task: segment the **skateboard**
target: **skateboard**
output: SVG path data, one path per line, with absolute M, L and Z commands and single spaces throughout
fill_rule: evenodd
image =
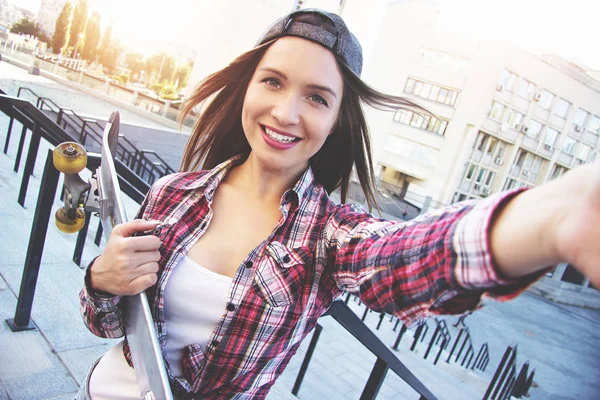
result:
M 62 232 L 73 233 L 79 231 L 85 225 L 85 211 L 93 212 L 99 215 L 107 241 L 114 226 L 128 221 L 124 208 L 114 162 L 118 140 L 120 116 L 118 112 L 112 112 L 103 133 L 101 156 L 101 163 L 87 183 L 78 175 L 87 165 L 87 153 L 84 147 L 74 142 L 61 143 L 54 149 L 53 156 L 54 166 L 65 175 L 64 184 L 64 206 L 58 209 L 55 215 L 56 225 Z M 123 308 L 127 340 L 130 347 L 137 381 L 141 391 L 140 398 L 146 400 L 169 400 L 173 399 L 158 339 L 146 294 L 143 292 L 134 296 L 124 296 L 121 301 Z

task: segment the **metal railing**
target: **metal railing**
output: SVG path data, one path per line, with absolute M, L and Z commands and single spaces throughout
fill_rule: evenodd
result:
M 533 383 L 533 378 L 536 370 L 529 371 L 529 361 L 526 361 L 522 366 L 520 371 L 517 376 L 517 346 L 508 346 L 487 390 L 482 400 L 504 400 L 512 398 L 516 398 L 529 397 L 528 392 Z
M 92 151 L 99 151 L 102 144 L 102 134 L 104 127 L 96 120 L 85 118 L 79 115 L 73 110 L 69 108 L 64 108 L 59 106 L 49 98 L 40 96 L 29 88 L 25 87 L 19 87 L 17 94 L 17 98 L 26 93 L 33 95 L 36 107 L 43 111 L 49 111 L 56 116 L 56 123 L 60 126 L 67 132 L 72 134 L 72 139 L 77 141 Z M 116 152 L 116 158 L 120 160 L 137 173 L 144 180 L 150 184 L 154 183 L 159 177 L 175 172 L 173 168 L 168 165 L 166 161 L 155 152 L 150 150 L 139 150 L 132 142 L 122 135 L 119 135 L 119 141 Z

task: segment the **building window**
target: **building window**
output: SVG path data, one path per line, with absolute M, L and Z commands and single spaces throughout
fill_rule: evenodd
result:
M 537 121 L 532 119 L 529 123 L 528 128 L 526 132 L 526 135 L 532 138 L 537 139 L 541 130 L 543 126 L 540 122 Z
M 584 144 L 580 144 L 576 157 L 580 160 L 585 162 L 588 161 L 588 158 L 590 154 L 591 148 L 591 147 Z
M 469 182 L 472 178 L 474 174 L 476 169 L 476 165 L 474 164 L 469 164 L 465 178 Z
M 501 74 L 498 83 L 498 85 L 503 87 L 506 91 L 512 92 L 514 91 L 515 85 L 518 79 L 517 75 L 505 69 L 501 72 Z
M 428 115 L 423 115 L 412 111 L 404 110 L 399 110 L 393 116 L 394 121 L 432 132 L 443 136 L 448 125 L 448 121 L 439 119 Z
M 567 154 L 572 155 L 573 155 L 574 148 L 576 143 L 576 141 L 574 138 L 567 136 L 563 142 L 562 151 Z
M 478 135 L 478 137 L 475 143 L 475 147 L 477 151 L 484 151 L 485 148 L 490 137 L 490 136 L 480 131 Z
M 512 109 L 509 109 L 507 115 L 506 121 L 510 127 L 517 130 L 519 127 L 524 116 L 524 115 Z
M 554 109 L 554 113 L 558 116 L 565 119 L 571 104 L 567 101 L 561 98 L 559 98 L 556 105 Z
M 559 133 L 558 131 L 552 128 L 548 127 L 547 127 L 545 136 L 544 141 L 544 146 L 545 146 L 547 150 L 551 150 L 553 148 Z
M 404 90 L 407 93 L 440 103 L 452 106 L 454 106 L 458 95 L 458 91 L 446 88 L 433 84 L 420 81 L 412 78 L 408 78 Z
M 551 174 L 549 180 L 553 180 L 563 175 L 568 170 L 566 167 L 555 164 Z
M 555 96 L 551 93 L 546 90 L 542 90 L 541 97 L 539 101 L 540 106 L 545 109 L 549 110 L 551 107 L 552 102 Z
M 576 128 L 576 130 L 581 131 L 585 125 L 585 123 L 589 115 L 589 113 L 583 109 L 579 108 L 576 113 L 575 116 L 574 121 L 573 121 Z
M 502 121 L 502 117 L 503 117 L 506 106 L 498 102 L 494 101 L 492 103 L 492 107 L 489 113 L 490 118 L 499 122 Z
M 593 115 L 588 125 L 587 130 L 597 135 L 600 134 L 600 117 Z
M 516 94 L 522 97 L 527 99 L 531 99 L 536 89 L 536 85 L 524 78 L 519 78 L 516 90 Z

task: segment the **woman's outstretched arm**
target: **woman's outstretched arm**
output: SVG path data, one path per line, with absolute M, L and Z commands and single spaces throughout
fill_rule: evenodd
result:
M 490 238 L 492 255 L 499 272 L 507 278 L 516 278 L 527 275 L 560 262 L 568 262 L 590 278 L 593 285 L 600 286 L 600 161 L 570 171 L 558 179 L 515 196 L 498 212 L 491 225 Z

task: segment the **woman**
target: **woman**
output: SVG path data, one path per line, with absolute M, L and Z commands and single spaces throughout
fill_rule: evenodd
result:
M 152 187 L 140 209 L 140 219 L 115 228 L 103 254 L 89 266 L 81 296 L 83 318 L 92 332 L 103 337 L 123 337 L 119 297 L 147 290 L 172 387 L 180 398 L 263 399 L 302 341 L 334 299 L 345 290 L 359 294 L 362 301 L 374 310 L 394 313 L 409 323 L 435 313 L 462 313 L 477 307 L 483 294 L 506 300 L 515 296 L 546 271 L 547 266 L 563 261 L 575 264 L 598 285 L 599 273 L 593 262 L 599 259 L 600 193 L 599 164 L 584 167 L 537 189 L 502 193 L 479 202 L 460 203 L 405 223 L 376 219 L 356 206 L 332 204 L 327 195 L 340 186 L 344 203 L 351 171 L 355 167 L 369 206 L 375 206 L 369 138 L 361 103 L 384 109 L 409 108 L 425 111 L 406 99 L 384 95 L 366 86 L 359 77 L 363 63 L 360 46 L 339 16 L 318 10 L 303 10 L 284 17 L 268 29 L 254 49 L 238 57 L 229 66 L 205 79 L 193 93 L 185 110 L 205 106 L 186 148 L 181 168 L 187 171 L 162 178 Z M 114 347 L 92 368 L 89 388 L 92 398 L 140 398 L 126 343 Z M 132 237 L 134 233 L 157 228 L 154 236 Z M 88 396 L 86 382 L 80 396 Z

